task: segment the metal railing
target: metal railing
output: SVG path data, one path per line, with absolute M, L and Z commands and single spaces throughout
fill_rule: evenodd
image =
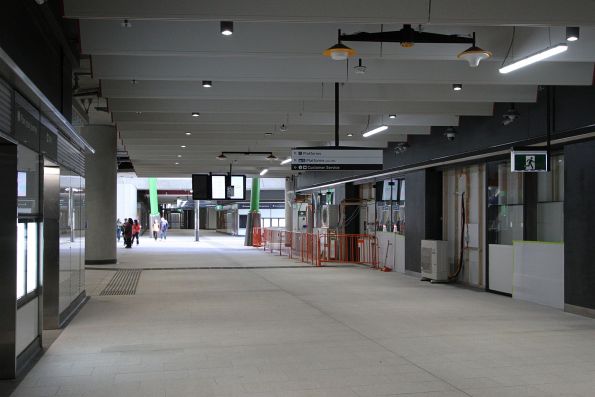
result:
M 283 256 L 316 266 L 322 266 L 326 263 L 343 264 L 362 264 L 375 268 L 379 268 L 378 242 L 376 236 L 363 234 L 341 234 L 330 232 L 318 232 L 314 233 L 285 231 L 281 229 L 265 228 L 254 228 L 253 246 L 261 248 L 265 251 L 276 255 Z

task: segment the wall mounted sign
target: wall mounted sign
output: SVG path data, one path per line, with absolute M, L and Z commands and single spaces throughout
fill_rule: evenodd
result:
M 353 170 L 381 170 L 383 167 L 383 149 L 368 149 L 345 147 L 321 147 L 319 148 L 296 148 L 292 150 L 292 170 L 303 171 L 330 171 Z
M 549 172 L 548 161 L 548 154 L 546 150 L 511 150 L 511 172 Z

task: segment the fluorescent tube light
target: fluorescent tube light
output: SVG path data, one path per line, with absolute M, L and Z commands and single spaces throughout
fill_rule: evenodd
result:
M 381 126 L 372 130 L 368 131 L 363 134 L 363 137 L 368 137 L 373 135 L 384 131 L 388 129 L 388 126 L 384 125 L 382 126 Z
M 283 165 L 287 164 L 292 162 L 292 159 L 290 158 L 288 158 L 282 161 L 281 162 L 280 164 Z
M 264 176 L 268 171 L 268 169 L 264 169 L 260 172 L 260 176 Z
M 566 51 L 568 49 L 568 45 L 564 44 L 559 44 L 555 46 L 547 48 L 539 52 L 519 60 L 515 62 L 501 68 L 499 70 L 500 73 L 505 74 L 519 69 L 532 64 L 543 60 Z

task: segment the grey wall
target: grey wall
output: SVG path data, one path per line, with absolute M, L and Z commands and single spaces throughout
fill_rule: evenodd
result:
M 566 145 L 564 152 L 565 158 L 565 191 L 564 214 L 564 234 L 566 238 L 564 251 L 565 281 L 565 303 L 572 305 L 595 309 L 595 244 L 593 244 L 593 238 L 595 226 L 595 213 L 594 209 L 595 189 L 595 141 Z
M 421 170 L 404 175 L 406 183 L 405 188 L 406 218 L 405 237 L 405 270 L 416 272 L 421 272 L 420 254 L 421 250 L 421 240 L 428 239 L 442 239 L 442 173 L 434 170 Z
M 9 379 L 16 377 L 16 316 L 17 308 L 16 301 L 17 273 L 16 269 L 17 255 L 16 231 L 17 215 L 16 209 L 17 205 L 17 181 L 15 177 L 17 170 L 17 146 L 0 138 L 0 177 L 2 181 L 2 195 L 0 195 L 0 205 L 5 209 L 3 217 L 4 227 L 0 228 L 0 250 L 3 264 L 0 268 L 0 379 Z
M 76 21 L 58 20 L 60 2 L 53 0 L 42 6 L 37 5 L 34 0 L 3 0 L 0 15 L 0 45 L 54 105 L 67 119 L 71 121 L 72 105 L 72 65 L 57 37 L 64 34 L 64 28 L 68 25 L 74 25 Z
M 261 202 L 270 201 L 284 201 L 285 199 L 285 194 L 284 190 L 261 190 L 260 193 L 260 200 Z M 251 190 L 247 190 L 246 193 L 246 201 L 250 202 L 251 196 Z

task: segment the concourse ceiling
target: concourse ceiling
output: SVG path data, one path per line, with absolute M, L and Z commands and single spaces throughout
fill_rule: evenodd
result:
M 268 176 L 283 177 L 291 174 L 290 166 L 256 156 L 231 156 L 223 162 L 215 157 L 222 152 L 244 151 L 273 152 L 281 161 L 289 156 L 292 147 L 334 144 L 334 82 L 340 83 L 340 145 L 384 148 L 390 142 L 407 140 L 407 136 L 429 134 L 431 126 L 458 126 L 460 116 L 492 116 L 495 102 L 535 102 L 539 85 L 592 85 L 595 56 L 595 2 L 588 0 L 555 1 L 551 0 L 373 0 L 365 1 L 325 0 L 261 1 L 227 0 L 204 2 L 185 0 L 64 0 L 65 18 L 79 19 L 82 53 L 90 58 L 88 65 L 92 75 L 82 82 L 86 89 L 99 88 L 97 101 L 109 110 L 90 114 L 91 122 L 113 122 L 138 176 L 183 177 L 199 172 L 227 172 L 231 161 L 236 172 L 255 176 L 262 168 L 269 168 Z M 406 49 L 395 43 L 344 42 L 358 53 L 348 61 L 332 61 L 321 53 L 337 41 L 337 30 L 347 33 L 399 30 L 405 23 L 425 32 L 467 35 L 476 34 L 478 46 L 494 54 L 475 69 L 456 57 L 469 44 L 418 44 Z M 508 61 L 529 55 L 552 44 L 565 42 L 565 26 L 580 26 L 580 40 L 569 44 L 568 51 L 548 60 L 503 76 L 498 70 L 509 53 Z M 233 36 L 221 36 L 219 22 L 225 20 L 234 21 Z M 363 139 L 362 132 L 383 124 L 390 126 L 386 132 Z M 367 69 L 363 75 L 354 70 L 360 57 Z M 452 84 L 463 84 L 463 91 L 453 92 Z M 213 81 L 211 88 L 202 87 L 202 80 Z

